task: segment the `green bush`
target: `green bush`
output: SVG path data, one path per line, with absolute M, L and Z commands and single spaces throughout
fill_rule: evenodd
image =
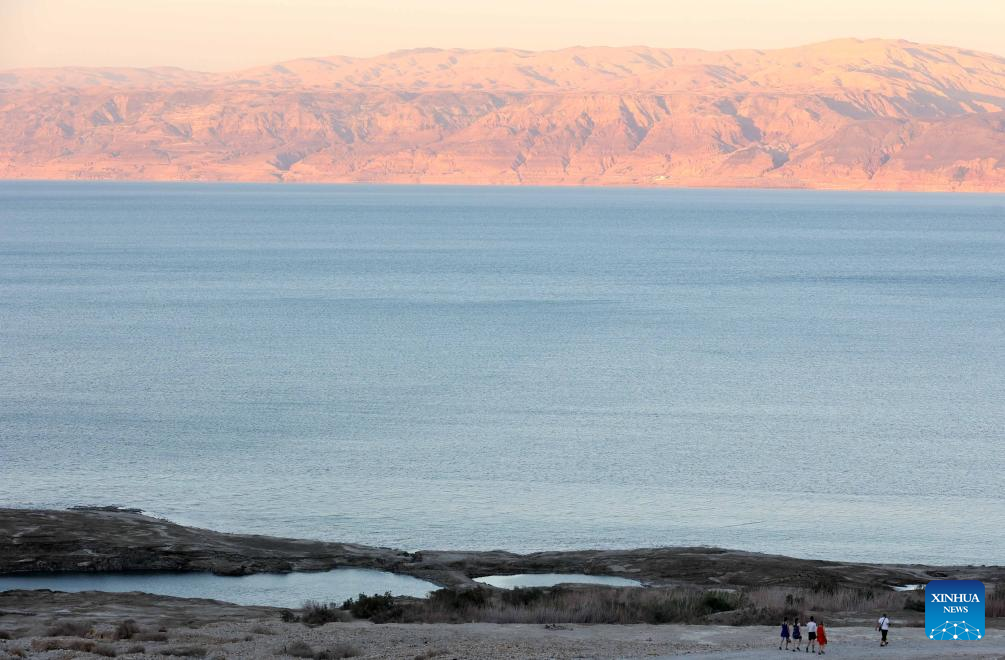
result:
M 716 613 L 736 610 L 739 606 L 738 599 L 733 595 L 723 592 L 710 591 L 705 593 L 702 599 L 702 606 L 710 613 Z
M 432 605 L 441 607 L 447 610 L 460 610 L 484 607 L 490 600 L 489 590 L 481 588 L 461 589 L 453 589 L 443 588 L 430 593 L 429 601 Z M 511 592 L 504 592 L 503 598 L 507 597 Z
M 395 601 L 390 592 L 369 596 L 361 593 L 356 599 L 347 599 L 342 606 L 342 610 L 349 610 L 354 617 L 368 619 L 376 623 L 386 622 L 391 620 L 400 619 L 402 609 Z

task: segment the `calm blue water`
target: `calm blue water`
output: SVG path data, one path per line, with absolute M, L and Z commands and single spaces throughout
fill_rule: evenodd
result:
M 550 587 L 562 584 L 588 584 L 615 587 L 642 587 L 640 581 L 612 576 L 576 574 L 542 573 L 535 574 L 495 575 L 474 578 L 474 581 L 501 588 L 508 589 L 535 587 Z M 4 578 L 0 578 L 1 585 Z
M 112 504 L 139 507 L 180 522 L 219 529 L 420 548 L 566 548 L 709 544 L 805 556 L 874 561 L 1005 563 L 1005 197 L 858 193 L 51 183 L 0 183 L 0 503 L 17 506 Z
M 259 574 L 237 577 L 216 576 L 210 573 L 148 573 L 140 572 L 99 574 L 93 573 L 41 574 L 0 577 L 0 591 L 18 589 L 48 589 L 67 592 L 95 591 L 116 592 L 141 592 L 188 598 L 205 598 L 247 605 L 264 605 L 299 609 L 306 600 L 341 603 L 362 593 L 370 594 L 390 592 L 395 595 L 425 597 L 430 591 L 438 589 L 437 585 L 413 577 L 372 570 L 346 568 L 323 572 L 276 574 Z

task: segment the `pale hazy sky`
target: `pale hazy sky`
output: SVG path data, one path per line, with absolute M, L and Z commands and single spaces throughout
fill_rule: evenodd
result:
M 579 45 L 647 45 L 659 47 L 766 48 L 796 45 L 838 37 L 884 37 L 961 46 L 1005 55 L 1005 0 L 589 0 L 127 0 L 0 0 L 0 68 L 70 65 L 173 65 L 202 70 L 226 70 L 302 57 L 332 55 L 368 56 L 399 49 L 429 46 L 475 48 L 506 46 L 530 49 L 548 49 Z

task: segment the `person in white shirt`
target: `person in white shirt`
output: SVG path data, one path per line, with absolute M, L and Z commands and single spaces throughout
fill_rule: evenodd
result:
M 811 616 L 806 626 L 807 636 L 807 644 L 806 651 L 807 653 L 811 652 L 811 646 L 814 652 L 816 651 L 817 635 L 817 624 L 815 621 L 814 617 Z
M 888 645 L 888 633 L 891 621 L 885 613 L 880 618 L 877 623 L 876 629 L 881 632 L 881 640 L 880 647 Z

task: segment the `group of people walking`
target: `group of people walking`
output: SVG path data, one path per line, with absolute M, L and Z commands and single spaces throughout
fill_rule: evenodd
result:
M 822 621 L 817 623 L 812 615 L 805 625 L 805 630 L 807 635 L 806 652 L 814 652 L 821 655 L 825 653 L 825 647 L 827 643 L 827 637 Z M 802 650 L 802 632 L 803 626 L 797 617 L 791 627 L 787 618 L 782 621 L 781 632 L 781 640 L 779 649 L 789 650 L 796 652 Z M 796 644 L 795 648 L 789 648 L 792 641 Z
M 828 642 L 826 633 L 822 621 L 816 622 L 812 615 L 804 626 L 797 617 L 790 627 L 789 618 L 784 619 L 781 626 L 781 640 L 779 650 L 791 650 L 797 652 L 802 650 L 802 632 L 804 627 L 807 635 L 806 652 L 815 652 L 820 655 L 825 654 L 825 648 Z M 880 646 L 889 645 L 888 634 L 891 622 L 888 616 L 884 613 L 877 622 L 876 628 L 881 634 Z M 792 641 L 796 644 L 795 648 L 790 648 Z

